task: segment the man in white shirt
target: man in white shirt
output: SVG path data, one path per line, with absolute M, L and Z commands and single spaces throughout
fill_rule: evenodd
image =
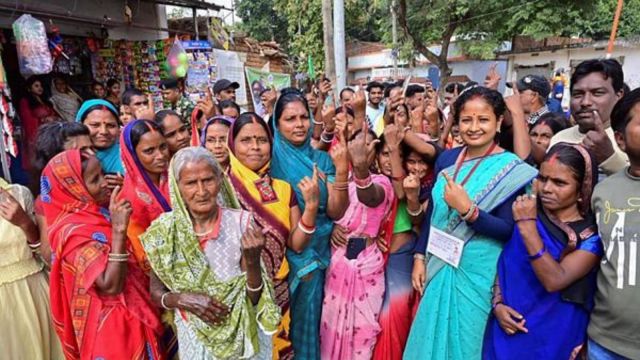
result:
M 366 115 L 369 123 L 372 129 L 375 129 L 376 125 L 376 120 L 381 117 L 384 112 L 384 105 L 382 101 L 383 99 L 384 88 L 382 84 L 378 82 L 374 81 L 369 83 L 366 89 L 368 94 L 368 100 L 366 110 Z

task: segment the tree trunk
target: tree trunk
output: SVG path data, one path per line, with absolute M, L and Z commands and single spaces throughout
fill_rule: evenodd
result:
M 325 76 L 329 78 L 334 85 L 336 80 L 334 52 L 333 37 L 334 37 L 333 28 L 332 0 L 322 0 L 322 10 L 323 32 L 323 36 L 325 64 L 324 69 Z

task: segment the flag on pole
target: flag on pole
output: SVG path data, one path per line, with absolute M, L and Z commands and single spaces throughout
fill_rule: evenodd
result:
M 309 55 L 308 58 L 308 75 L 310 79 L 315 80 L 316 75 L 313 60 L 311 55 Z

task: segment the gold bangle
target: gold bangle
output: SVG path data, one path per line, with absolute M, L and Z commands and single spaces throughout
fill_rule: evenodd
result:
M 264 282 L 261 282 L 260 286 L 256 288 L 251 288 L 247 281 L 246 286 L 246 290 L 250 292 L 258 292 L 262 290 L 264 286 Z

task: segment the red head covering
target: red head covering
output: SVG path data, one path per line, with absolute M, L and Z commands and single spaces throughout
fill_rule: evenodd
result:
M 41 196 L 44 214 L 48 225 L 48 237 L 54 252 L 50 277 L 51 308 L 56 332 L 61 340 L 65 354 L 68 359 L 86 358 L 90 357 L 96 338 L 101 313 L 105 300 L 121 302 L 131 314 L 156 332 L 161 331 L 162 326 L 154 306 L 150 303 L 149 284 L 144 282 L 144 275 L 135 262 L 129 261 L 127 275 L 123 292 L 113 297 L 108 298 L 98 293 L 94 285 L 95 280 L 106 270 L 111 241 L 111 224 L 108 210 L 99 206 L 87 190 L 82 175 L 82 158 L 79 150 L 69 150 L 55 156 L 44 169 L 41 181 Z M 128 337 L 135 343 L 135 334 L 116 334 L 121 329 L 112 329 L 114 338 Z

